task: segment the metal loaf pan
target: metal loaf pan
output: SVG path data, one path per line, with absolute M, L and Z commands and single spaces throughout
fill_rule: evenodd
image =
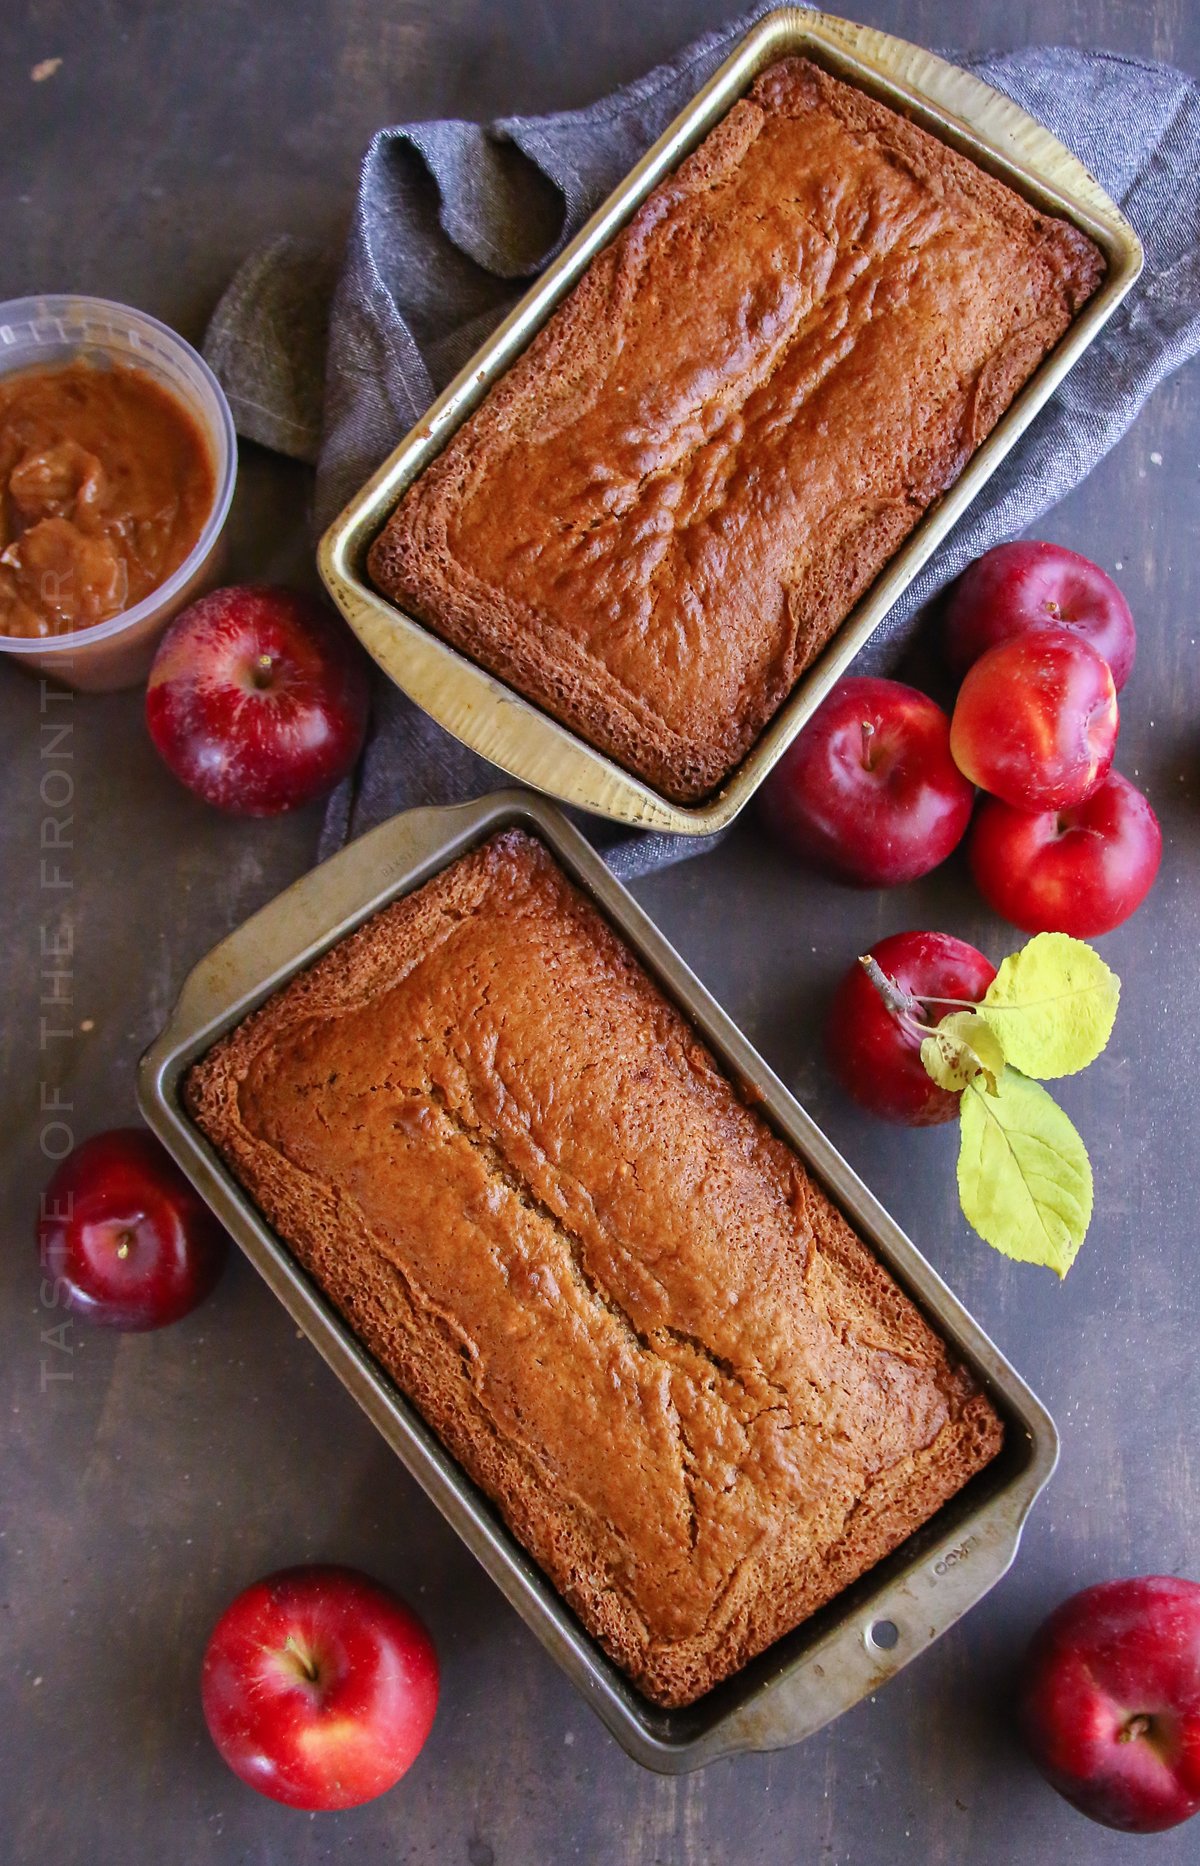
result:
M 793 1745 L 877 1688 L 935 1640 L 1001 1578 L 1015 1556 L 1024 1519 L 1055 1466 L 1059 1441 L 1046 1410 L 559 809 L 529 792 L 511 791 L 459 806 L 412 810 L 378 827 L 305 876 L 216 947 L 189 975 L 169 1024 L 141 1060 L 138 1096 L 144 1117 L 401 1459 L 631 1757 L 660 1772 L 681 1773 L 731 1753 Z M 540 838 L 688 1018 L 747 1097 L 796 1152 L 983 1384 L 1007 1422 L 1003 1454 L 891 1556 L 804 1624 L 688 1709 L 669 1711 L 651 1705 L 610 1661 L 476 1489 L 293 1258 L 186 1114 L 180 1093 L 183 1074 L 223 1033 L 364 920 L 491 835 L 517 825 Z
M 390 678 L 436 720 L 477 753 L 539 790 L 600 815 L 649 828 L 694 834 L 715 832 L 735 817 L 1129 290 L 1143 266 L 1141 243 L 1114 203 L 1062 144 L 1009 99 L 945 60 L 890 35 L 821 13 L 785 7 L 760 20 L 329 528 L 319 549 L 319 568 L 334 602 Z M 802 53 L 911 118 L 1045 209 L 1071 220 L 1097 242 L 1107 260 L 1107 278 L 944 495 L 928 510 L 719 791 L 696 805 L 681 806 L 662 796 L 373 590 L 365 573 L 366 552 L 406 490 L 546 322 L 594 257 L 626 223 L 652 190 L 744 94 L 764 67 L 790 53 Z

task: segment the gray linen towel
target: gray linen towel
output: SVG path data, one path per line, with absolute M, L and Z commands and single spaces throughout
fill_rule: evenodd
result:
M 245 436 L 317 464 L 316 522 L 327 522 L 393 447 L 523 291 L 731 49 L 758 11 L 708 35 L 627 88 L 583 110 L 492 123 L 424 122 L 380 130 L 365 155 L 347 252 L 330 304 L 328 259 L 286 238 L 245 262 L 216 310 L 205 347 Z M 1120 438 L 1157 382 L 1200 346 L 1200 86 L 1173 68 L 1109 54 L 1032 47 L 1015 53 L 949 57 L 1015 99 L 1067 143 L 1125 210 L 1147 248 L 1143 279 L 880 629 L 858 662 L 863 669 L 885 669 L 901 650 L 918 609 L 974 556 L 1027 527 L 1071 489 Z M 402 807 L 476 796 L 506 781 L 380 680 L 372 735 L 359 770 L 331 799 L 322 838 L 322 854 Z M 711 840 L 632 834 L 588 818 L 586 829 L 624 879 L 711 846 Z M 325 352 L 324 395 L 315 365 Z

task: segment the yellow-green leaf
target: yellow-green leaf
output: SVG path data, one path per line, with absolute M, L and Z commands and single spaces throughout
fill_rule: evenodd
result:
M 1017 1261 L 1042 1264 L 1064 1277 L 1086 1235 L 1092 1209 L 1092 1173 L 1086 1150 L 1073 1124 L 1043 1087 L 1006 1067 L 992 1096 L 978 1082 L 968 1086 L 961 1099 L 961 1141 L 958 1168 L 959 1195 L 964 1216 L 987 1243 Z
M 1005 1054 L 999 1038 L 986 1022 L 972 1011 L 959 1011 L 944 1017 L 933 1033 L 922 1041 L 920 1052 L 922 1062 L 927 1072 L 941 1088 L 958 1092 L 982 1074 L 989 1090 L 995 1091 L 997 1077 L 1005 1065 Z
M 1120 980 L 1091 947 L 1063 933 L 1038 933 L 1018 952 L 1004 959 L 978 1010 L 1000 1039 L 1009 1064 L 1027 1076 L 1051 1079 L 1073 1074 L 1087 1066 L 1103 1051 L 1111 1033 L 1119 1001 Z

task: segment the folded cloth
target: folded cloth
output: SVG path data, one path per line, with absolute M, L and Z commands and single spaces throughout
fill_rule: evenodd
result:
M 242 265 L 216 310 L 204 349 L 228 393 L 241 434 L 317 465 L 316 520 L 322 527 L 393 448 L 528 285 L 724 58 L 758 11 L 701 38 L 670 62 L 587 109 L 480 125 L 453 121 L 413 123 L 378 131 L 364 158 L 347 252 L 330 303 L 327 258 L 286 237 Z M 1200 347 L 1200 86 L 1173 68 L 1110 54 L 1037 47 L 1007 54 L 945 55 L 1013 98 L 1060 137 L 1122 206 L 1146 245 L 1146 269 L 1140 282 L 877 632 L 855 665 L 874 672 L 895 661 L 921 605 L 979 553 L 1026 528 L 1073 487 L 1120 438 L 1157 382 Z M 402 807 L 474 797 L 506 781 L 381 680 L 371 736 L 358 772 L 331 799 L 322 837 L 322 854 Z M 628 878 L 709 847 L 712 840 L 636 834 L 588 819 L 585 826 L 617 873 Z

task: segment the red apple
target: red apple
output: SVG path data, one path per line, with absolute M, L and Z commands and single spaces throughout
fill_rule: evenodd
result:
M 1112 760 L 1118 728 L 1118 710 L 1112 674 L 1105 660 L 1081 638 L 1062 628 L 1041 628 L 997 644 L 972 665 L 963 681 L 951 720 L 950 741 L 954 761 L 971 781 L 1015 807 L 1030 810 L 1065 808 L 1082 801 L 1102 782 Z
M 437 1706 L 439 1677 L 435 1648 L 424 1626 L 401 1600 L 363 1574 L 341 1566 L 321 1565 L 280 1571 L 248 1587 L 225 1611 L 210 1637 L 202 1668 L 202 1705 L 210 1733 L 225 1762 L 247 1784 L 272 1799 L 306 1810 L 348 1808 L 374 1798 L 393 1786 L 415 1761 L 430 1731 Z
M 967 850 L 971 869 L 978 888 L 993 910 L 1026 932 L 1057 931 L 1086 939 L 1114 930 L 1138 908 L 1154 881 L 1161 857 L 1162 839 L 1157 817 L 1144 795 L 1122 775 L 1111 771 L 1101 786 L 1082 803 L 1068 809 L 1028 813 L 991 798 L 984 799 L 976 815 Z
M 225 1263 L 227 1234 L 156 1138 L 143 1128 L 102 1131 L 81 1144 L 59 1165 L 45 1189 L 39 1205 L 37 1235 L 42 1267 L 69 1308 L 90 1320 L 128 1331 L 152 1329 L 183 1317 L 211 1291 Z
M 761 811 L 770 829 L 790 851 L 838 877 L 863 886 L 891 886 L 917 878 L 941 863 L 961 840 L 971 812 L 974 792 L 950 758 L 948 717 L 930 698 L 905 684 L 877 678 L 849 677 L 840 682 L 815 712 L 767 780 L 761 794 Z
M 234 814 L 265 816 L 294 808 L 327 793 L 353 766 L 365 737 L 368 706 L 367 660 L 349 632 L 325 606 L 303 594 L 271 586 L 245 585 L 219 589 L 191 604 L 174 620 L 160 644 L 149 677 L 145 712 L 152 740 L 173 774 L 205 801 Z
M 959 677 L 987 650 L 1000 642 L 1038 627 L 1061 625 L 1085 639 L 1110 665 L 1116 690 L 1122 689 L 1133 666 L 1136 649 L 1135 630 L 1129 606 L 1115 582 L 1099 566 L 1060 545 L 1041 541 L 1016 541 L 995 547 L 971 564 L 954 585 L 946 609 L 944 631 L 947 661 Z
M 980 1001 L 996 974 L 987 958 L 970 944 L 939 932 L 897 933 L 876 943 L 870 955 L 907 1005 L 888 1006 L 858 960 L 848 970 L 833 999 L 826 1034 L 826 1052 L 833 1072 L 850 1095 L 871 1112 L 883 1118 L 915 1126 L 934 1125 L 953 1118 L 958 1112 L 960 1095 L 940 1088 L 927 1074 L 919 1054 L 925 1033 L 918 1025 L 935 1025 L 957 1008 Z
M 1063 1602 L 1037 1630 L 1025 1662 L 1018 1703 L 1022 1729 L 1035 1763 L 1049 1782 L 1080 1811 L 1102 1824 L 1127 1832 L 1154 1833 L 1175 1826 L 1200 1810 L 1200 1584 L 1166 1576 L 1110 1581 L 1086 1589 Z

